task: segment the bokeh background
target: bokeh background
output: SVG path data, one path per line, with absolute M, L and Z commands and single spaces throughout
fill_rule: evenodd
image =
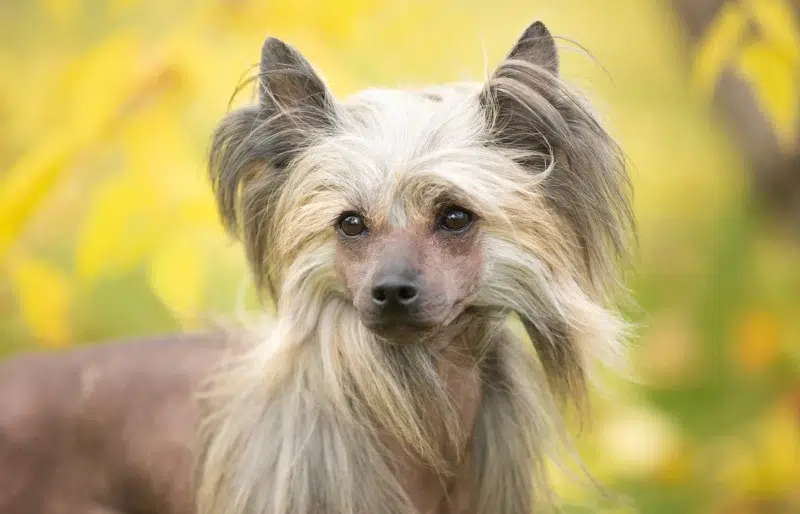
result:
M 276 35 L 296 45 L 320 70 L 340 96 L 366 86 L 396 86 L 480 78 L 502 58 L 529 21 L 541 18 L 562 41 L 563 75 L 591 94 L 632 162 L 641 244 L 627 279 L 639 306 L 628 314 L 640 326 L 631 354 L 640 382 L 617 381 L 594 399 L 594 420 L 577 441 L 590 469 L 607 488 L 632 500 L 627 507 L 607 501 L 596 491 L 559 479 L 567 512 L 718 513 L 800 513 L 800 60 L 800 8 L 797 0 L 346 0 L 7 0 L 0 2 L 0 353 L 6 355 L 32 349 L 56 349 L 110 338 L 194 328 L 256 306 L 240 248 L 221 231 L 205 176 L 204 159 L 212 126 L 226 110 L 238 80 L 255 64 L 265 35 Z

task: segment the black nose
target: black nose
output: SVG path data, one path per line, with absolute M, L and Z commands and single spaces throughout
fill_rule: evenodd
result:
M 390 276 L 382 279 L 372 288 L 372 299 L 375 305 L 384 310 L 407 310 L 415 306 L 419 297 L 418 290 L 415 284 L 410 280 L 401 276 Z

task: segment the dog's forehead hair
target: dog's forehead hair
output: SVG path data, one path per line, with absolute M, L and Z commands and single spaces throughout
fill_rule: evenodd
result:
M 320 171 L 332 179 L 358 208 L 363 208 L 381 222 L 394 226 L 406 226 L 416 217 L 429 215 L 431 195 L 424 193 L 430 179 L 445 158 L 452 167 L 464 149 L 472 148 L 479 144 L 482 116 L 477 95 L 479 87 L 461 84 L 450 87 L 426 88 L 418 91 L 373 89 L 364 91 L 345 99 L 337 131 L 308 152 L 320 154 L 325 164 Z
M 401 198 L 396 198 L 391 204 L 390 210 L 387 219 L 387 223 L 390 227 L 397 228 L 406 227 L 410 225 L 410 218 L 407 211 L 405 201 Z

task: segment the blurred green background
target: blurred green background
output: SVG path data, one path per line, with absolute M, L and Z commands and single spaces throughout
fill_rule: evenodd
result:
M 88 343 L 108 338 L 198 327 L 256 306 L 240 248 L 221 231 L 205 176 L 204 159 L 212 126 L 226 110 L 237 82 L 256 62 L 265 35 L 276 35 L 299 47 L 341 96 L 367 86 L 397 86 L 480 78 L 504 56 L 528 22 L 541 18 L 562 41 L 563 76 L 590 93 L 631 160 L 641 244 L 627 279 L 639 306 L 628 314 L 640 327 L 631 352 L 639 383 L 620 381 L 595 396 L 593 423 L 578 436 L 588 467 L 607 488 L 633 500 L 626 513 L 800 513 L 800 160 L 800 35 L 796 0 L 492 0 L 270 0 L 10 0 L 0 5 L 0 354 Z M 599 493 L 559 480 L 567 512 L 617 512 L 621 507 L 602 501 Z

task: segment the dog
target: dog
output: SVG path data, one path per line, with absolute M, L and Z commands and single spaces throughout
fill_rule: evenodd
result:
M 635 232 L 624 156 L 583 97 L 560 78 L 556 42 L 542 22 L 530 24 L 498 68 L 484 82 L 400 90 L 368 90 L 337 102 L 306 59 L 290 45 L 269 37 L 263 46 L 258 81 L 259 102 L 227 114 L 214 133 L 209 169 L 223 221 L 242 242 L 259 288 L 277 301 L 277 316 L 268 334 L 251 337 L 250 332 L 190 334 L 104 344 L 48 355 L 18 355 L 0 366 L 0 514 L 315 514 L 520 514 L 552 500 L 544 463 L 568 440 L 560 411 L 571 403 L 584 410 L 588 376 L 594 361 L 612 362 L 621 354 L 628 327 L 613 305 L 622 289 L 619 270 Z M 513 331 L 513 316 L 520 320 L 530 342 Z
M 620 270 L 635 234 L 630 182 L 624 155 L 583 96 L 560 77 L 558 48 L 546 25 L 536 21 L 527 28 L 499 66 L 482 82 L 407 89 L 369 89 L 339 101 L 299 50 L 273 37 L 264 42 L 257 76 L 258 102 L 227 113 L 213 134 L 209 164 L 211 181 L 225 225 L 242 243 L 258 286 L 277 301 L 274 330 L 216 368 L 202 388 L 194 481 L 198 514 L 522 514 L 552 500 L 545 464 L 566 437 L 562 410 L 571 404 L 583 409 L 594 362 L 613 362 L 622 352 L 629 328 L 614 305 L 623 289 Z M 516 316 L 530 337 L 519 337 L 511 327 Z

